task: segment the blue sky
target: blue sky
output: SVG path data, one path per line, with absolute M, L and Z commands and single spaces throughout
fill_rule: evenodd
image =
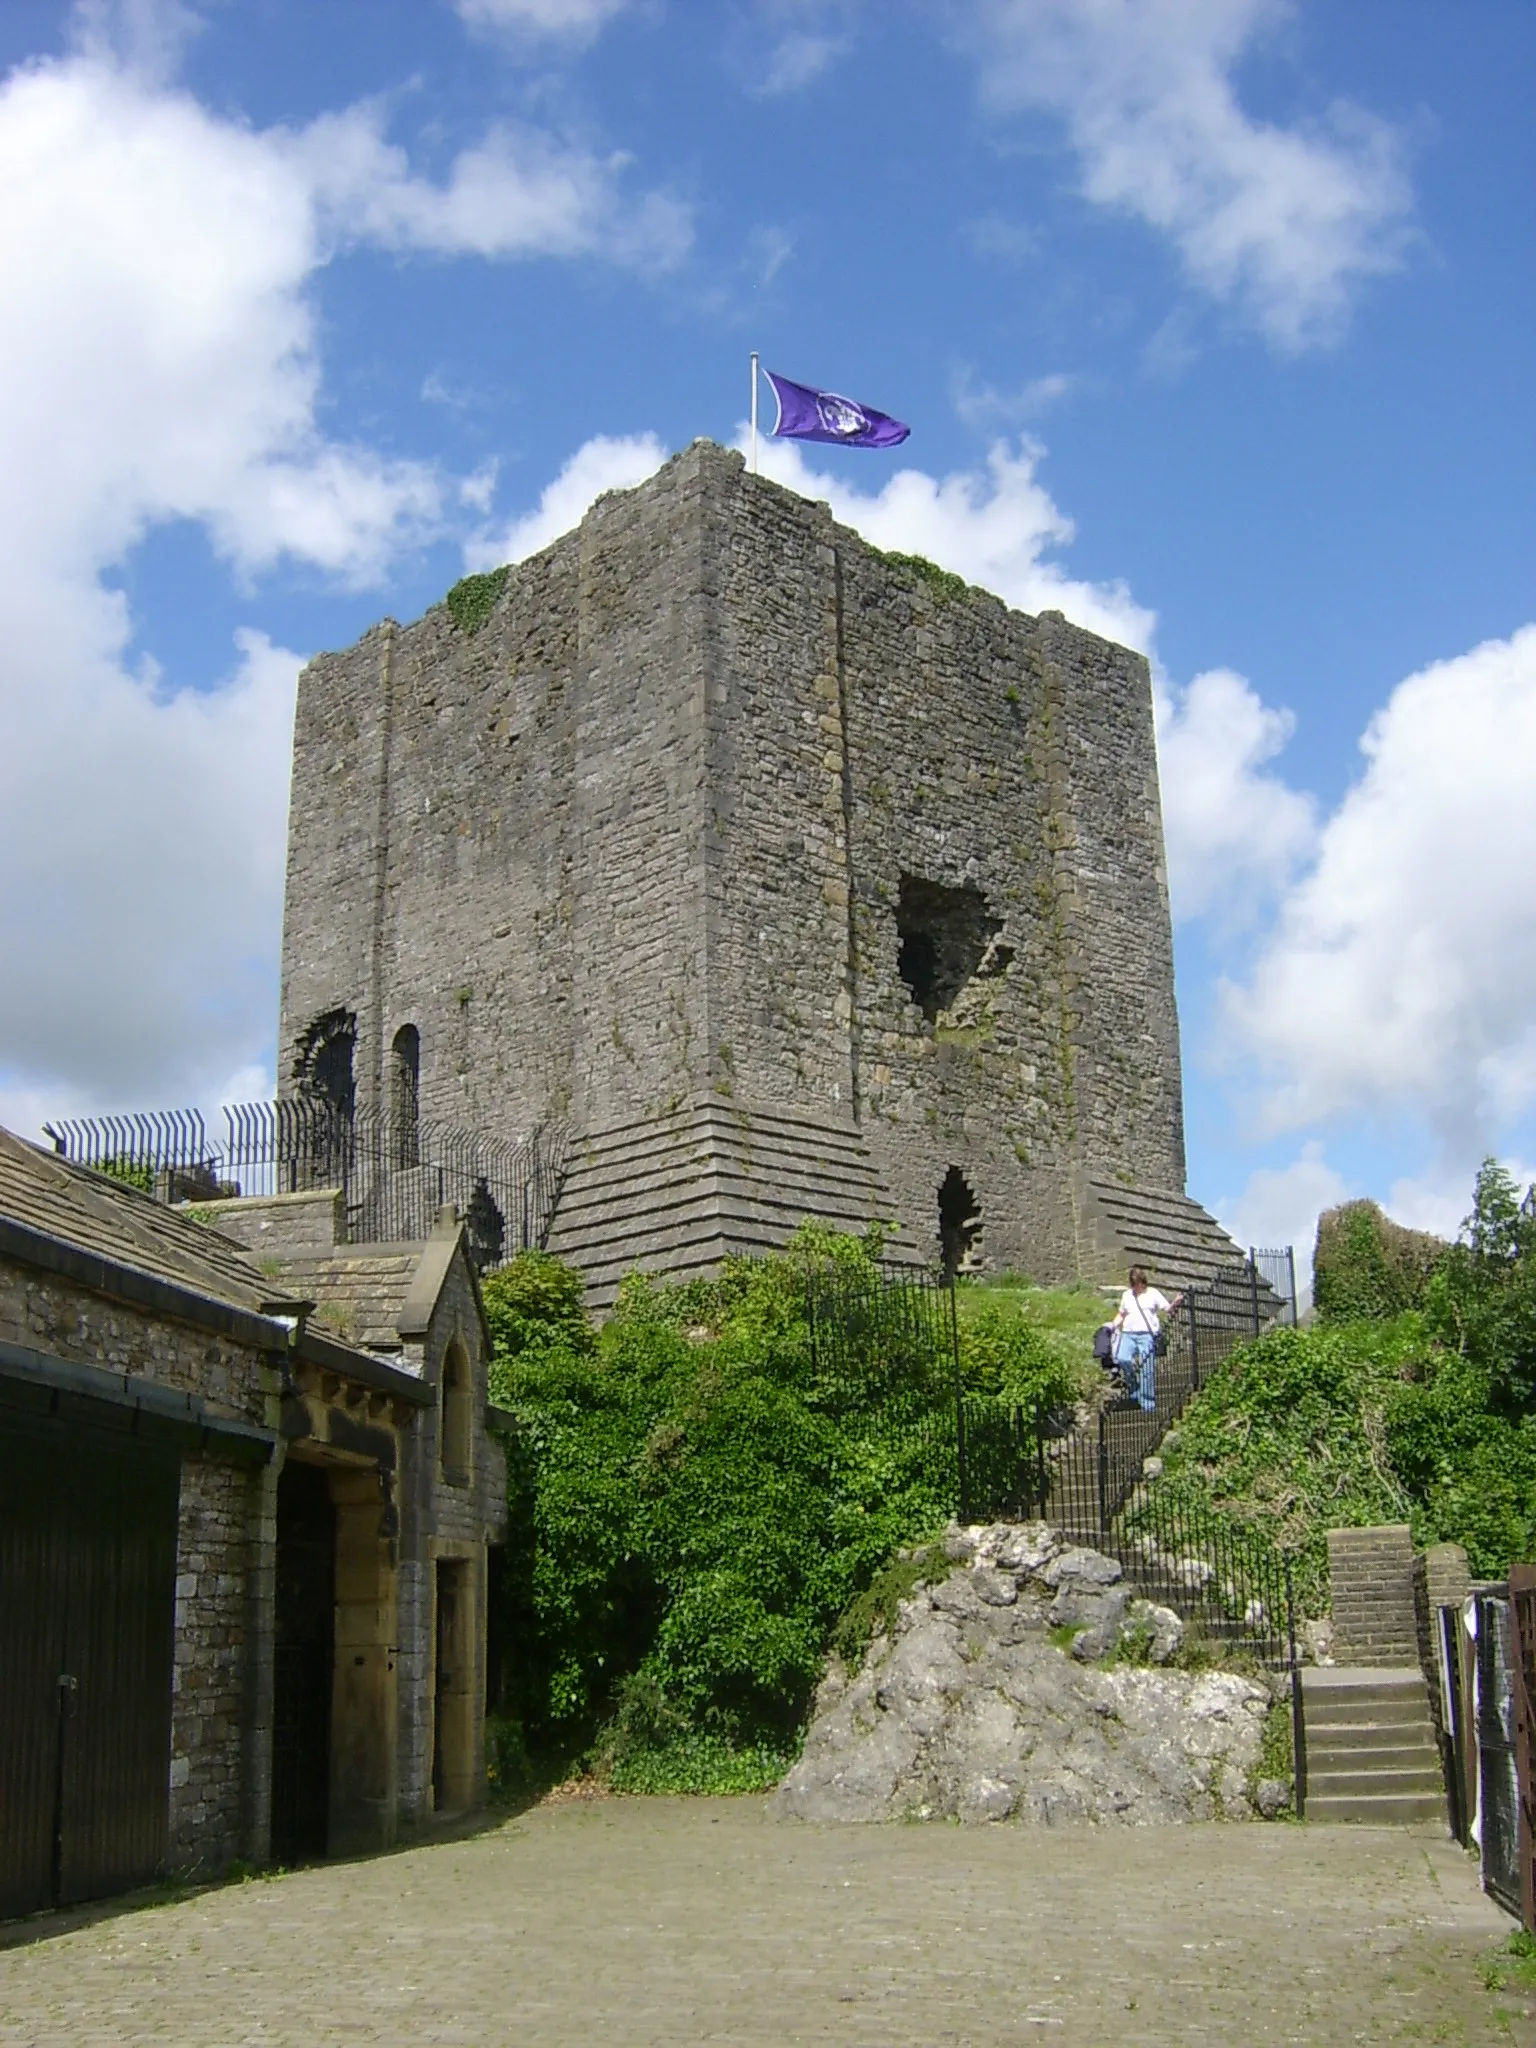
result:
M 300 658 L 431 604 L 464 569 L 530 550 L 697 433 L 732 440 L 745 416 L 747 355 L 899 413 L 914 431 L 898 454 L 779 453 L 780 472 L 882 542 L 931 554 L 1029 609 L 1053 604 L 1153 656 L 1179 949 L 1193 1189 L 1246 1236 L 1305 1236 L 1319 1203 L 1368 1191 L 1408 1219 L 1453 1228 L 1482 1152 L 1536 1161 L 1535 637 L 1532 377 L 1535 12 L 1521 0 L 1351 0 L 585 0 L 109 0 L 77 7 L 12 0 L 0 14 L 0 248 L 8 282 L 0 312 L 1 854 L 0 1117 L 28 1130 L 52 1109 L 198 1099 L 263 1087 L 272 1063 L 287 717 Z

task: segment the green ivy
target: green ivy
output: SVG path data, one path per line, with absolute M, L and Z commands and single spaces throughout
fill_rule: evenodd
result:
M 963 577 L 944 569 L 921 555 L 896 551 L 878 551 L 886 562 L 915 576 L 927 583 L 934 595 L 946 601 L 958 600 L 969 595 L 971 587 Z
M 445 603 L 455 627 L 465 635 L 474 635 L 487 622 L 506 584 L 510 572 L 507 565 L 491 571 L 467 576 L 455 584 L 446 595 Z

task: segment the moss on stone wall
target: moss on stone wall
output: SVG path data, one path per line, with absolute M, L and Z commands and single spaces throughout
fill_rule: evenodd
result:
M 960 576 L 944 569 L 921 555 L 896 551 L 876 550 L 887 563 L 911 573 L 927 584 L 935 595 L 947 600 L 956 600 L 969 595 L 972 587 Z
M 492 571 L 468 576 L 456 583 L 446 595 L 445 603 L 455 627 L 471 637 L 487 622 L 506 584 L 510 568 L 503 566 Z

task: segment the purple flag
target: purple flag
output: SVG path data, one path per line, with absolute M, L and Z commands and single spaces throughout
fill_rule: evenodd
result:
M 804 386 L 771 372 L 764 372 L 773 390 L 778 405 L 778 417 L 771 431 L 777 437 L 801 439 L 854 447 L 879 448 L 895 447 L 909 438 L 909 425 L 834 393 Z

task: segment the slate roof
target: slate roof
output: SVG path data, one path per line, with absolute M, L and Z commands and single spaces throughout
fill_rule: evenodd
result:
M 315 1325 L 349 1342 L 371 1348 L 398 1349 L 400 1342 L 398 1323 L 412 1279 L 422 1259 L 422 1244 L 414 1242 L 342 1246 L 306 1254 L 287 1253 L 273 1259 L 280 1278 L 272 1283 L 286 1295 L 316 1302 Z
M 259 1312 L 261 1303 L 280 1291 L 239 1244 L 126 1184 L 40 1149 L 0 1126 L 0 1218 L 10 1219 L 65 1243 L 240 1308 Z

